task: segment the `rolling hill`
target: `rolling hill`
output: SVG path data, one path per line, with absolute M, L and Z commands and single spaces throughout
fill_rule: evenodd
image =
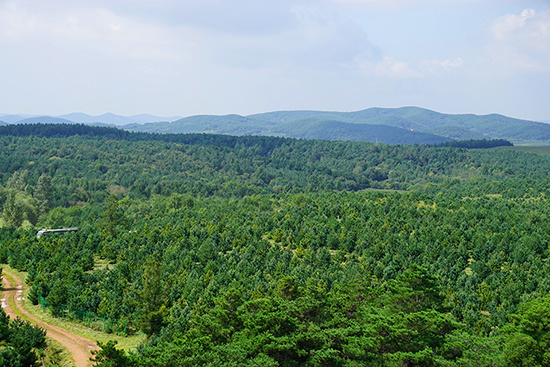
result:
M 110 113 L 94 116 L 83 113 L 72 113 L 64 115 L 58 116 L 59 117 L 79 123 L 90 124 L 94 124 L 101 123 L 109 125 L 118 125 L 139 124 L 163 121 L 172 121 L 182 118 L 179 116 L 162 117 L 148 114 L 144 114 L 128 116 L 123 116 Z
M 35 115 L 19 114 L 20 115 L 12 114 L 0 114 L 0 120 L 8 124 L 13 124 L 30 117 L 36 117 Z
M 467 139 L 494 138 L 506 139 L 519 144 L 526 144 L 531 143 L 550 144 L 550 125 L 538 122 L 516 119 L 497 114 L 482 115 L 466 114 L 453 115 L 440 113 L 417 107 L 403 107 L 401 108 L 374 108 L 353 112 L 288 111 L 281 111 L 248 116 L 253 118 L 282 123 L 311 118 L 320 119 L 327 119 L 360 124 L 380 124 L 434 134 L 460 140 Z
M 429 141 L 439 142 L 451 140 L 488 139 L 506 139 L 518 145 L 550 145 L 550 125 L 544 123 L 517 119 L 496 114 L 484 115 L 464 114 L 454 115 L 441 113 L 417 107 L 403 107 L 401 108 L 373 108 L 352 112 L 322 111 L 278 111 L 244 116 L 236 115 L 214 116 L 203 115 L 184 118 L 173 122 L 153 123 L 138 125 L 127 125 L 122 128 L 134 131 L 158 133 L 210 133 L 240 135 L 272 135 L 299 138 L 337 140 L 357 140 L 395 144 L 402 142 L 423 144 Z
M 73 124 L 78 123 L 100 126 L 117 126 L 129 131 L 153 133 L 200 133 L 221 134 L 241 136 L 246 135 L 261 135 L 311 139 L 334 140 L 348 140 L 378 142 L 389 144 L 421 144 L 445 142 L 451 140 L 490 139 L 505 139 L 517 145 L 550 145 L 550 124 L 512 118 L 497 114 L 482 115 L 466 114 L 445 114 L 417 107 L 403 107 L 399 108 L 372 108 L 351 112 L 301 110 L 297 111 L 277 111 L 244 116 L 235 114 L 223 115 L 197 115 L 178 119 L 178 116 L 162 117 L 147 114 L 124 116 L 109 113 L 93 116 L 82 113 L 74 113 L 58 116 L 0 115 L 0 119 L 6 124 L 55 123 Z
M 426 133 L 407 130 L 397 127 L 385 125 L 356 124 L 344 122 L 327 120 L 312 120 L 301 120 L 285 124 L 273 130 L 281 135 L 307 139 L 334 140 L 360 141 L 383 142 L 387 144 L 431 144 L 452 141 L 453 139 Z
M 17 124 L 34 124 L 38 123 L 47 124 L 75 124 L 75 122 L 73 121 L 57 117 L 45 116 L 41 116 L 37 117 L 34 117 L 28 118 L 18 121 L 17 120 Z
M 123 116 L 110 113 L 95 116 L 82 113 L 71 113 L 58 116 L 42 116 L 22 114 L 6 115 L 0 113 L 0 120 L 1 120 L 8 124 L 16 124 L 21 123 L 25 124 L 32 123 L 66 123 L 71 124 L 80 123 L 101 126 L 117 126 L 133 124 L 139 124 L 164 121 L 172 121 L 182 118 L 178 116 L 163 117 L 147 114 L 134 115 L 130 116 Z
M 238 135 L 270 135 L 265 133 L 270 131 L 271 128 L 277 125 L 268 121 L 232 114 L 232 115 L 217 116 L 213 115 L 199 115 L 188 117 L 172 122 L 147 123 L 142 125 L 137 125 L 123 126 L 123 128 L 134 131 L 154 133 L 208 133 Z

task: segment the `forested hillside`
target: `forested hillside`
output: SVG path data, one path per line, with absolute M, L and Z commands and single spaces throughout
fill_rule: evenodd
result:
M 549 156 L 503 149 L 471 149 L 449 146 L 388 145 L 358 142 L 311 141 L 269 137 L 238 137 L 210 135 L 146 135 L 106 128 L 30 125 L 23 129 L 0 128 L 0 261 L 29 274 L 30 299 L 37 304 L 42 296 L 54 313 L 61 308 L 85 310 L 117 320 L 107 331 L 117 333 L 145 332 L 149 340 L 130 355 L 114 351 L 114 344 L 104 345 L 103 357 L 131 366 L 257 365 L 262 366 L 550 366 L 549 282 Z M 78 226 L 80 231 L 60 236 L 48 234 L 36 239 L 37 229 Z M 463 146 L 491 146 L 497 143 L 471 141 Z
M 392 126 L 408 130 L 412 130 L 452 138 L 457 140 L 489 138 L 506 139 L 520 143 L 536 142 L 547 144 L 550 138 L 550 126 L 543 123 L 516 119 L 496 114 L 483 115 L 465 114 L 456 115 L 441 113 L 417 107 L 404 107 L 400 108 L 371 108 L 364 110 L 352 112 L 295 111 L 282 111 L 253 115 L 248 117 L 271 122 L 288 123 L 305 119 L 330 120 L 359 124 L 375 124 Z
M 465 114 L 457 115 L 441 113 L 417 107 L 404 107 L 400 108 L 372 108 L 351 112 L 325 111 L 278 111 L 245 116 L 234 115 L 218 116 L 192 116 L 174 121 L 125 126 L 129 130 L 154 133 L 211 133 L 241 135 L 276 135 L 289 137 L 334 140 L 346 140 L 380 142 L 388 144 L 417 144 L 433 143 L 437 141 L 479 139 L 505 139 L 521 145 L 548 145 L 550 141 L 550 125 L 544 123 L 517 119 L 497 114 L 483 115 Z
M 550 125 L 539 122 L 516 119 L 496 114 L 484 115 L 464 114 L 458 115 L 441 113 L 417 107 L 403 107 L 401 108 L 372 108 L 351 112 L 325 111 L 279 111 L 243 116 L 235 114 L 225 115 L 198 115 L 181 118 L 176 116 L 168 117 L 161 117 L 149 115 L 120 116 L 109 113 L 98 116 L 91 116 L 81 113 L 75 113 L 59 116 L 34 116 L 4 115 L 0 116 L 0 126 L 5 124 L 1 120 L 11 124 L 75 124 L 82 123 L 97 126 L 121 126 L 128 131 L 162 134 L 189 134 L 193 133 L 226 134 L 238 136 L 257 135 L 313 139 L 378 142 L 386 144 L 429 144 L 451 140 L 488 139 L 505 139 L 519 145 L 550 145 Z
M 452 139 L 436 135 L 407 130 L 392 126 L 383 125 L 346 123 L 338 121 L 306 119 L 295 121 L 277 127 L 270 130 L 274 133 L 297 138 L 331 140 L 360 141 L 383 142 L 391 144 L 431 144 L 452 141 Z

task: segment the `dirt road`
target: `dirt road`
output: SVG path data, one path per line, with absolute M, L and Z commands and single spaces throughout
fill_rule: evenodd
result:
M 23 291 L 23 283 L 21 279 L 14 274 L 4 270 L 2 271 L 13 279 L 16 284 L 11 284 L 7 277 L 3 277 L 4 289 L 4 298 L 2 301 L 2 306 L 7 314 L 14 319 L 17 315 L 12 308 L 9 301 L 10 298 L 14 300 L 15 307 L 23 314 L 35 323 L 47 331 L 47 336 L 63 345 L 70 353 L 74 360 L 76 367 L 86 367 L 91 366 L 90 358 L 91 356 L 91 350 L 98 350 L 95 342 L 77 335 L 63 328 L 48 324 L 29 313 L 23 308 L 21 299 Z

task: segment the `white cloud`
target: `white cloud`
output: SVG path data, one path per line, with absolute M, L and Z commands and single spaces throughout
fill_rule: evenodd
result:
M 472 2 L 476 0 L 331 0 L 330 1 L 337 4 L 360 5 L 367 6 L 371 6 L 379 8 L 394 9 L 424 3 L 430 3 L 434 4 L 437 3 L 468 2 Z M 478 1 L 484 1 L 482 0 L 477 0 Z
M 409 66 L 406 62 L 398 60 L 392 57 L 386 56 L 381 61 L 377 61 L 362 60 L 358 57 L 355 61 L 361 72 L 364 77 L 371 78 L 376 77 L 381 78 L 400 79 L 398 80 L 411 79 L 417 79 L 423 77 L 420 73 Z
M 278 11 L 286 22 L 284 26 L 257 27 L 251 20 L 243 29 L 233 27 L 229 20 L 234 13 L 246 12 L 247 8 L 238 7 L 225 14 L 227 24 L 218 27 L 190 22 L 164 22 L 154 16 L 116 9 L 105 1 L 89 2 L 77 0 L 64 6 L 62 0 L 52 0 L 52 8 L 33 0 L 16 0 L 5 2 L 0 2 L 0 46 L 3 54 L 0 58 L 0 78 L 11 86 L 10 93 L 0 93 L 0 111 L 15 108 L 32 99 L 33 105 L 60 109 L 59 105 L 68 106 L 58 114 L 77 109 L 95 113 L 133 108 L 136 113 L 150 106 L 157 106 L 153 113 L 205 113 L 251 111 L 260 112 L 258 105 L 267 107 L 279 101 L 281 109 L 288 102 L 299 108 L 306 94 L 311 101 L 322 103 L 315 95 L 332 93 L 335 84 L 344 85 L 344 80 L 357 80 L 357 70 L 350 71 L 349 66 L 358 54 L 368 60 L 379 59 L 379 52 L 361 28 L 322 7 L 303 3 L 292 6 L 285 0 Z M 217 0 L 208 0 L 211 6 L 221 2 Z M 252 1 L 238 0 L 246 5 Z M 163 112 L 159 106 L 168 107 Z
M 420 66 L 423 72 L 423 73 L 436 75 L 440 77 L 442 72 L 448 73 L 463 66 L 463 61 L 460 57 L 453 60 L 447 59 L 442 61 L 438 59 L 426 60 L 423 61 Z
M 0 41 L 18 43 L 36 41 L 67 50 L 94 50 L 105 55 L 176 62 L 194 59 L 214 65 L 219 64 L 240 68 L 254 67 L 295 66 L 315 68 L 336 67 L 348 63 L 359 54 L 378 54 L 378 49 L 371 44 L 363 30 L 351 23 L 340 19 L 332 14 L 322 12 L 318 7 L 305 4 L 293 5 L 283 2 L 276 12 L 280 18 L 292 18 L 291 26 L 282 27 L 275 31 L 266 32 L 254 30 L 246 33 L 226 30 L 233 29 L 231 25 L 212 27 L 207 22 L 200 26 L 191 22 L 187 24 L 159 23 L 153 18 L 143 18 L 127 13 L 120 14 L 107 7 L 95 7 L 77 6 L 62 8 L 58 0 L 55 11 L 49 12 L 45 8 L 24 6 L 25 1 L 10 1 L 0 5 Z M 167 3 L 197 12 L 203 12 L 202 8 L 185 1 L 178 5 L 171 1 Z M 209 9 L 218 5 L 227 10 L 227 4 L 218 0 L 208 0 L 203 8 Z M 134 5 L 152 5 L 145 1 L 137 1 Z M 226 22 L 233 17 L 231 13 L 225 13 Z M 254 12 L 258 12 L 257 6 L 250 4 Z M 167 5 L 162 2 L 158 5 L 162 9 Z M 288 13 L 283 17 L 281 7 Z M 247 26 L 254 28 L 254 23 Z
M 377 76 L 394 78 L 401 79 L 419 78 L 423 76 L 420 73 L 413 69 L 405 62 L 397 60 L 391 57 L 384 57 L 383 61 L 377 64 L 375 68 L 375 73 Z
M 107 9 L 101 8 L 87 8 L 71 9 L 54 13 L 47 13 L 33 12 L 16 1 L 0 4 L 0 41 L 11 43 L 40 42 L 62 49 L 69 49 L 75 51 L 84 49 L 97 51 L 104 54 L 146 59 L 152 59 L 178 61 L 182 56 L 175 51 L 183 46 L 193 47 L 191 42 L 186 43 L 171 29 L 157 25 L 140 22 L 120 16 Z
M 377 47 L 372 44 L 363 30 L 355 25 L 325 12 L 315 6 L 296 5 L 289 8 L 295 19 L 294 26 L 274 33 L 262 34 L 251 33 L 243 34 L 212 32 L 202 32 L 198 42 L 204 45 L 204 51 L 214 64 L 237 69 L 253 69 L 264 68 L 292 73 L 299 73 L 309 70 L 313 71 L 320 70 L 335 72 L 347 72 L 346 65 L 350 64 L 355 57 L 361 55 L 375 59 L 380 52 Z
M 485 62 L 489 63 L 494 72 L 506 75 L 522 71 L 550 71 L 550 11 L 537 13 L 534 9 L 525 9 L 519 14 L 507 14 L 495 20 L 490 27 L 491 39 L 486 48 Z
M 461 58 L 458 58 L 453 61 L 449 60 L 449 59 L 442 61 L 436 59 L 432 59 L 431 64 L 442 68 L 447 71 L 450 71 L 451 69 L 461 67 L 463 63 Z
M 524 27 L 527 20 L 535 17 L 537 12 L 533 9 L 525 9 L 519 15 L 513 14 L 508 14 L 503 16 L 499 18 L 492 24 L 491 29 L 495 37 L 499 40 L 503 40 L 513 32 L 520 28 Z

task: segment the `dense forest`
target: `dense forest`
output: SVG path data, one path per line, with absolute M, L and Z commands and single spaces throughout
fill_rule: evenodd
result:
M 503 149 L 468 149 L 502 144 L 471 141 L 461 146 L 388 145 L 358 142 L 311 141 L 268 137 L 205 135 L 152 135 L 81 126 L 30 125 L 21 130 L 0 130 L 0 261 L 28 273 L 29 297 L 36 304 L 42 296 L 54 311 L 59 307 L 86 310 L 118 320 L 108 332 L 146 333 L 148 341 L 129 354 L 117 350 L 114 343 L 102 344 L 94 359 L 99 366 L 246 366 L 550 366 L 549 234 L 550 156 Z M 80 227 L 78 232 L 62 235 L 47 234 L 37 239 L 38 228 Z

